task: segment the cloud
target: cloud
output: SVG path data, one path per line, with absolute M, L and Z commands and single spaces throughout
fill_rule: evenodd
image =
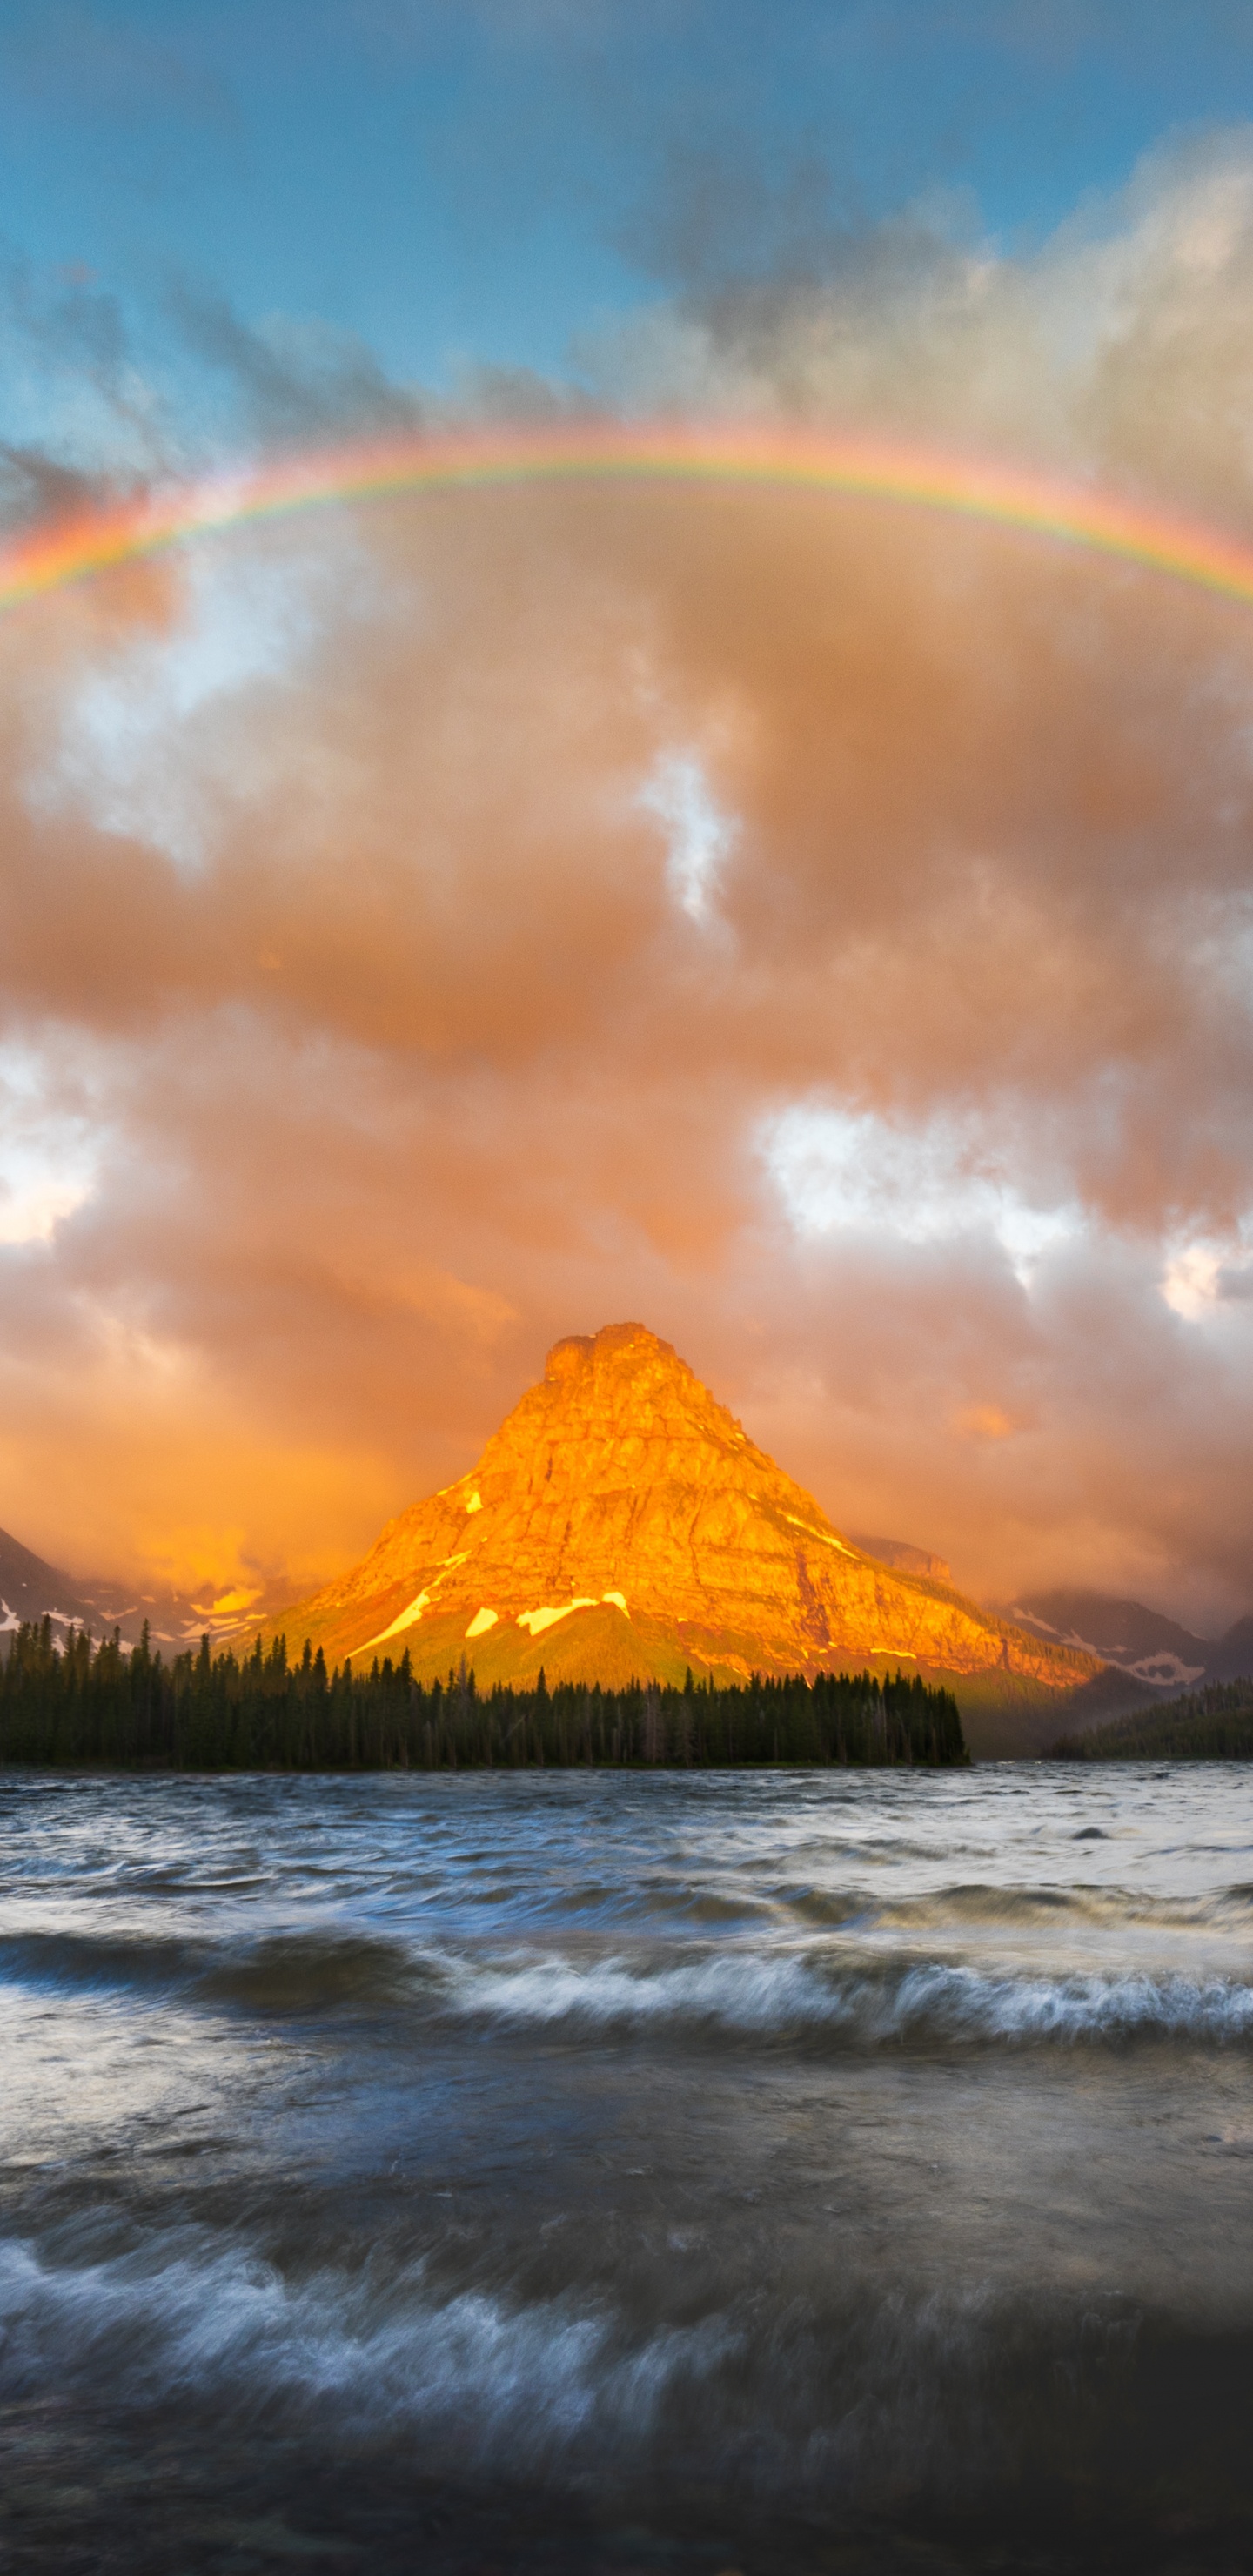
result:
M 94 1103 L 56 1061 L 40 1051 L 12 1042 L 0 1048 L 0 1245 L 47 1244 L 60 1224 L 90 1199 L 97 1179 L 101 1143 Z
M 185 275 L 168 277 L 155 310 L 114 293 L 81 264 L 36 263 L 0 245 L 0 517 L 11 523 L 64 514 L 97 496 L 195 475 L 256 450 L 412 432 L 421 427 L 426 409 L 416 390 L 393 383 L 373 351 L 355 334 L 314 317 L 275 312 L 247 321 L 226 296 Z M 488 370 L 466 373 L 466 401 L 477 411 L 501 410 L 507 388 Z M 564 405 L 534 382 L 529 403 L 537 415 Z M 515 399 L 524 389 L 520 370 L 509 381 Z
M 844 268 L 866 257 L 869 227 L 841 197 L 829 161 L 810 146 L 784 154 L 756 145 L 741 130 L 721 136 L 670 136 L 665 153 L 661 183 L 621 226 L 621 245 L 639 271 L 681 291 L 688 303 L 737 301 L 767 285 L 776 294 L 785 282 L 793 291 L 803 283 L 828 282 Z M 922 228 L 909 226 L 916 255 Z
M 696 926 L 705 930 L 713 925 L 724 872 L 739 834 L 736 819 L 722 813 L 715 802 L 699 758 L 691 753 L 667 752 L 659 758 L 636 799 L 641 811 L 654 817 L 664 827 L 668 844 L 666 882 L 678 909 Z
M 344 578 L 362 569 L 342 543 L 296 564 L 228 546 L 196 553 L 184 567 L 176 612 L 167 623 L 134 626 L 109 656 L 95 661 L 61 700 L 58 737 L 43 765 L 27 779 L 27 802 L 36 815 L 76 806 L 105 834 L 140 840 L 186 872 L 205 866 L 215 830 L 241 801 L 254 810 L 268 770 L 265 731 L 255 720 L 262 702 L 292 685 L 333 613 L 340 627 Z M 251 713 L 249 752 L 242 753 L 237 716 L 245 697 Z
M 79 266 L 39 265 L 0 244 L 0 506 L 6 519 L 21 521 L 46 510 L 55 517 L 101 489 L 141 481 L 170 464 L 178 452 L 171 415 L 139 363 L 119 298 Z
M 2 1111 L 38 1225 L 0 1248 L 0 1519 L 58 1560 L 174 1564 L 222 1586 L 329 1572 L 408 1499 L 461 1473 L 558 1334 L 637 1312 L 668 1336 L 843 1522 L 928 1543 L 992 1595 L 1048 1575 L 1143 1590 L 1203 1624 L 1248 1607 L 1253 1379 L 1250 901 L 1253 621 L 1233 604 L 1017 533 L 785 490 L 561 485 L 379 503 L 213 539 L 142 600 L 104 579 L 0 625 L 0 1040 L 27 1068 Z M 1126 194 L 1021 261 L 934 237 L 924 257 L 881 241 L 831 279 L 660 308 L 601 347 L 602 379 L 629 409 L 655 400 L 878 425 L 1057 463 L 1253 528 L 1241 299 L 1253 283 L 1250 140 L 1238 133 L 1155 160 Z M 50 1194 L 83 1116 L 91 1169 Z
M 1253 158 L 1249 129 L 1240 127 L 1152 152 L 1116 196 L 1090 200 L 1031 256 L 1013 259 L 976 234 L 963 200 L 928 202 L 834 233 L 827 256 L 718 280 L 642 310 L 583 345 L 588 377 L 607 397 L 640 405 L 840 422 L 1012 454 L 1158 491 L 1177 506 L 1228 507 L 1244 495 L 1249 469 L 1250 352 L 1239 320 L 1253 275 Z
M 801 1238 L 820 1239 L 849 1234 L 918 1245 L 976 1236 L 997 1244 L 1024 1283 L 1049 1247 L 1072 1241 L 1084 1222 L 1075 1205 L 1031 1204 L 1008 1175 L 1023 1153 L 996 1156 L 992 1141 L 995 1120 L 972 1121 L 966 1135 L 950 1114 L 902 1130 L 874 1112 L 861 1113 L 800 1101 L 763 1122 L 760 1147 L 794 1230 Z
M 202 362 L 228 380 L 242 406 L 245 422 L 254 437 L 296 443 L 350 432 L 356 436 L 418 429 L 423 411 L 415 393 L 392 384 L 367 345 L 354 334 L 319 321 L 275 314 L 254 325 L 243 320 L 226 297 L 189 279 L 174 278 L 167 289 L 166 308 L 187 348 Z
M 98 497 L 98 488 L 90 476 L 62 464 L 34 448 L 0 443 L 0 518 L 6 526 L 53 521 L 85 512 Z

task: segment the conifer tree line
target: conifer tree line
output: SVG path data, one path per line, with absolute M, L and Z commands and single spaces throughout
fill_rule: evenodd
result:
M 692 1767 L 751 1765 L 953 1766 L 968 1760 L 953 1695 L 914 1678 L 818 1674 L 811 1683 L 801 1675 L 720 1688 L 688 1677 L 684 1688 L 647 1682 L 618 1689 L 564 1683 L 549 1691 L 542 1670 L 533 1689 L 478 1689 L 472 1668 L 424 1686 L 412 1674 L 409 1654 L 355 1672 L 350 1660 L 329 1672 L 321 1648 L 290 1663 L 284 1638 L 238 1658 L 230 1649 L 213 1657 L 208 1641 L 165 1662 L 145 1636 L 133 1650 L 71 1629 L 61 1646 L 46 1619 L 18 1629 L 0 1671 L 0 1763 L 206 1770 L 347 1770 L 565 1766 Z
M 1061 1737 L 1049 1750 L 1048 1758 L 1075 1761 L 1146 1760 L 1253 1760 L 1253 1680 L 1243 1679 L 1225 1684 L 1212 1684 L 1095 1729 Z

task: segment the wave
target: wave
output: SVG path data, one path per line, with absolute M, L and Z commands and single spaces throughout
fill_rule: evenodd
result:
M 402 1941 L 330 1930 L 320 1934 L 272 1933 L 253 1940 L 213 1941 L 131 1934 L 28 1933 L 0 1938 L 0 1982 L 50 1994 L 107 1995 L 138 2006 L 172 2002 L 277 2016 L 411 2009 L 425 1990 L 439 1996 L 445 1983 L 439 1965 Z
M 331 1932 L 321 1935 L 275 1933 L 248 1944 L 30 1933 L 0 1941 L 0 1979 L 49 1991 L 113 1994 L 140 2007 L 168 2001 L 257 2016 L 384 2016 L 446 2030 L 459 2024 L 575 2038 L 626 2033 L 756 2045 L 818 2047 L 1095 2045 L 1169 2040 L 1199 2047 L 1253 2046 L 1253 1986 L 1235 1978 L 1123 1972 L 986 1969 L 947 1959 L 856 1955 L 850 1948 L 764 1949 L 737 1943 L 688 1955 L 581 1955 L 534 1945 L 501 1954 Z
M 539 1915 L 609 1921 L 634 1920 L 642 1931 L 651 1925 L 663 1929 L 673 1922 L 726 1927 L 771 1917 L 770 1903 L 743 1890 L 729 1895 L 707 1884 L 676 1879 L 632 1886 L 595 1883 L 556 1891 L 533 1909 Z
M 963 1882 L 895 1900 L 867 1899 L 857 1919 L 878 1929 L 950 1928 L 985 1924 L 1032 1929 L 1061 1925 L 1067 1920 L 1104 1926 L 1156 1925 L 1168 1929 L 1214 1928 L 1247 1931 L 1253 1911 L 1253 1890 L 1244 1884 L 1178 1897 L 1145 1895 L 1127 1888 L 1091 1885 L 1011 1887 L 982 1882 Z M 851 1909 L 832 1920 L 851 1920 Z M 847 1909 L 848 1899 L 836 1900 Z
M 92 2394 L 107 2386 L 132 2407 L 215 2397 L 231 2412 L 290 2421 L 328 2410 L 339 2434 L 376 2435 L 383 2426 L 415 2428 L 466 2463 L 489 2459 L 543 2469 L 586 2438 L 595 2448 L 646 2441 L 680 2380 L 706 2380 L 743 2340 L 723 2317 L 695 2325 L 663 2324 L 632 2338 L 608 2309 L 563 2299 L 514 2301 L 476 2286 L 442 2298 L 428 2282 L 424 2261 L 319 2272 L 294 2282 L 243 2244 L 216 2250 L 192 2230 L 96 2264 L 59 2266 L 29 2243 L 0 2244 L 0 2393 L 9 2402 L 48 2384 Z
M 383 2246 L 375 2260 L 292 2277 L 238 2238 L 224 2242 L 188 2225 L 96 2262 L 54 2262 L 32 2241 L 0 2245 L 0 2401 L 22 2403 L 52 2388 L 60 2408 L 77 2399 L 178 2420 L 181 2435 L 214 2421 L 273 2437 L 362 2444 L 454 2473 L 521 2473 L 529 2483 L 633 2478 L 699 2480 L 701 2493 L 886 2499 L 977 2490 L 1040 2472 L 1089 2492 L 1143 2494 L 1160 2467 L 1155 2407 L 1172 2406 L 1172 2497 L 1191 2487 L 1212 2505 L 1217 2437 L 1219 2482 L 1249 2496 L 1248 2448 L 1241 2437 L 1251 2359 L 1248 2330 L 1185 2331 L 1116 2297 L 1061 2300 L 975 2289 L 920 2292 L 842 2274 L 740 2286 L 699 2319 L 659 2315 L 656 2276 L 621 2277 L 602 2291 L 526 2297 L 520 2284 L 467 2282 L 442 2293 L 426 2264 Z
M 644 1971 L 614 1958 L 586 1965 L 548 1956 L 490 1968 L 459 1962 L 449 1970 L 452 1997 L 464 2015 L 506 2023 L 578 2030 L 669 2026 L 681 2034 L 701 2029 L 778 2042 L 822 2039 L 844 2045 L 1085 2043 L 1174 2040 L 1210 2046 L 1253 2045 L 1253 1987 L 1228 1979 L 1156 1978 L 1145 1973 L 1046 1975 L 987 1974 L 963 1965 L 935 1961 L 865 1967 L 740 1952 Z
M 60 1992 L 134 1993 L 136 1997 L 169 1995 L 193 1984 L 204 1953 L 195 1943 L 179 1937 L 32 1931 L 0 1937 L 0 1983 L 31 1987 L 52 1994 Z

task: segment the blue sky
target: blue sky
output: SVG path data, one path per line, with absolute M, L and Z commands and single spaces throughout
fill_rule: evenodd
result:
M 1057 0 L 774 0 L 234 0 L 7 0 L 0 22 L 0 229 L 12 297 L 107 366 L 122 347 L 172 389 L 187 433 L 230 434 L 205 314 L 224 302 L 244 325 L 286 321 L 357 336 L 389 377 L 456 394 L 468 367 L 524 368 L 577 377 L 581 338 L 609 318 L 662 294 L 704 295 L 750 276 L 822 271 L 854 237 L 911 206 L 937 226 L 1019 250 L 1125 179 L 1140 155 L 1173 131 L 1236 122 L 1253 112 L 1253 18 L 1245 7 L 1161 0 L 1114 6 Z

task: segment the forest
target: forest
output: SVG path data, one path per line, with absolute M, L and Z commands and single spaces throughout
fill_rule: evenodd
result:
M 208 1640 L 166 1662 L 145 1637 L 134 1649 L 72 1629 L 61 1644 L 47 1620 L 18 1628 L 0 1670 L 0 1764 L 121 1767 L 187 1771 L 444 1769 L 496 1767 L 955 1766 L 968 1760 L 953 1695 L 915 1678 L 825 1674 L 751 1680 L 739 1688 L 687 1680 L 683 1688 L 640 1682 L 618 1690 L 568 1683 L 549 1691 L 542 1670 L 532 1690 L 496 1686 L 482 1694 L 467 1664 L 426 1686 L 413 1678 L 408 1654 L 356 1672 L 349 1661 L 329 1672 L 321 1649 L 291 1661 L 283 1638 L 242 1655 L 211 1652 Z
M 1253 1680 L 1242 1679 L 1228 1684 L 1214 1684 L 1092 1730 L 1061 1738 L 1050 1748 L 1046 1759 L 1078 1761 L 1144 1760 L 1253 1760 Z

